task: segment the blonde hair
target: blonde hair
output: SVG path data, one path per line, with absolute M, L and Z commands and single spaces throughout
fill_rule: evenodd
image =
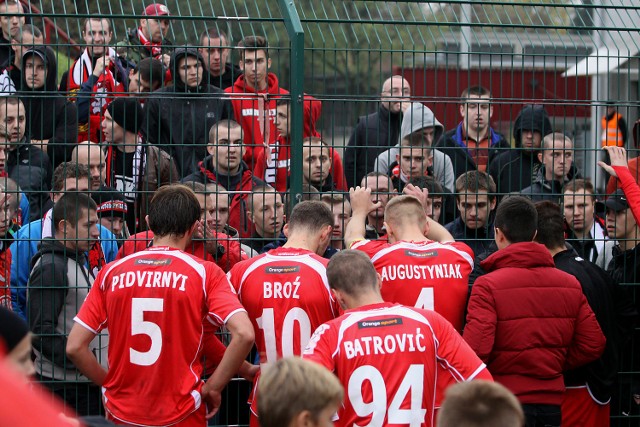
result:
M 302 411 L 308 411 L 316 422 L 320 413 L 331 405 L 338 405 L 343 401 L 344 391 L 337 377 L 323 367 L 313 362 L 296 357 L 287 357 L 267 366 L 262 373 L 258 386 L 258 416 L 262 427 L 287 427 Z
M 425 225 L 427 218 L 422 203 L 414 196 L 403 195 L 395 197 L 389 201 L 385 209 L 384 217 L 384 221 L 393 226 L 402 227 L 406 224 L 415 224 L 421 227 Z

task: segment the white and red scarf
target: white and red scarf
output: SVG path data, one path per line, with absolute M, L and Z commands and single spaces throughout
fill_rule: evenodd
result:
M 146 48 L 150 50 L 151 56 L 158 60 L 162 54 L 162 43 L 155 43 L 147 39 L 140 28 L 138 28 L 138 36 L 140 41 Z

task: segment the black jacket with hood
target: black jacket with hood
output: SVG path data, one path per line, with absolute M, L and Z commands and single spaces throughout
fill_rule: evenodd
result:
M 238 77 L 244 73 L 238 66 L 228 63 L 225 66 L 225 72 L 220 76 L 215 76 L 208 72 L 205 75 L 210 85 L 214 86 L 223 90 L 229 87 L 233 86 Z
M 47 147 L 47 153 L 54 168 L 60 163 L 70 160 L 72 150 L 77 143 L 78 129 L 78 117 L 76 105 L 70 101 L 57 90 L 57 65 L 55 52 L 48 46 L 38 46 L 25 52 L 22 58 L 21 91 L 20 96 L 25 106 L 27 133 L 31 140 L 49 140 Z M 42 87 L 30 89 L 26 82 L 29 77 L 25 70 L 25 63 L 28 58 L 35 55 L 40 57 L 43 61 L 47 71 L 45 82 Z
M 397 144 L 399 139 L 403 117 L 402 113 L 391 113 L 387 108 L 380 106 L 377 112 L 359 118 L 358 122 L 350 138 L 344 153 L 344 167 L 346 180 L 349 187 L 359 186 L 363 177 L 374 169 L 375 162 L 379 155 Z
M 187 56 L 195 57 L 202 65 L 204 70 L 204 62 L 197 50 L 189 48 L 181 48 L 175 50 L 171 58 L 170 68 L 174 77 L 173 85 L 161 89 L 150 94 L 145 103 L 145 122 L 141 130 L 148 142 L 161 148 L 171 155 L 175 162 L 180 176 L 184 177 L 196 171 L 196 166 L 207 154 L 206 148 L 209 141 L 208 137 L 210 128 L 221 119 L 233 119 L 233 112 L 230 101 L 226 98 L 224 92 L 217 88 L 208 84 L 205 75 L 199 85 L 195 87 L 187 87 L 179 76 L 177 65 L 180 59 Z
M 536 150 L 522 149 L 522 130 L 531 130 L 539 132 L 543 138 L 552 132 L 552 126 L 547 113 L 541 106 L 526 106 L 521 110 L 514 123 L 513 132 L 516 148 L 499 154 L 490 164 L 488 170 L 495 182 L 498 194 L 504 194 L 518 192 L 531 185 L 541 165 L 538 160 Z

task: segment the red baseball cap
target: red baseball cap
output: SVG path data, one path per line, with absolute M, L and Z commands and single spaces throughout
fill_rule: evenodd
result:
M 168 8 L 166 5 L 158 3 L 154 3 L 146 7 L 144 11 L 144 15 L 149 16 L 170 16 L 170 13 Z

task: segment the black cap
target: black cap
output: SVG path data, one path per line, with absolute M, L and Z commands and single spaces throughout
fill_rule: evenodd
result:
M 623 190 L 619 189 L 607 198 L 605 205 L 607 208 L 612 210 L 616 212 L 622 211 L 627 209 L 630 207 L 626 197 Z
M 142 107 L 137 99 L 129 97 L 118 97 L 108 105 L 107 108 L 114 122 L 120 126 L 126 131 L 134 133 L 138 133 L 142 125 L 143 111 Z
M 92 193 L 91 196 L 96 203 L 97 207 L 97 213 L 99 217 L 105 216 L 106 217 L 125 217 L 128 209 L 124 194 L 108 187 L 104 187 L 97 191 Z

